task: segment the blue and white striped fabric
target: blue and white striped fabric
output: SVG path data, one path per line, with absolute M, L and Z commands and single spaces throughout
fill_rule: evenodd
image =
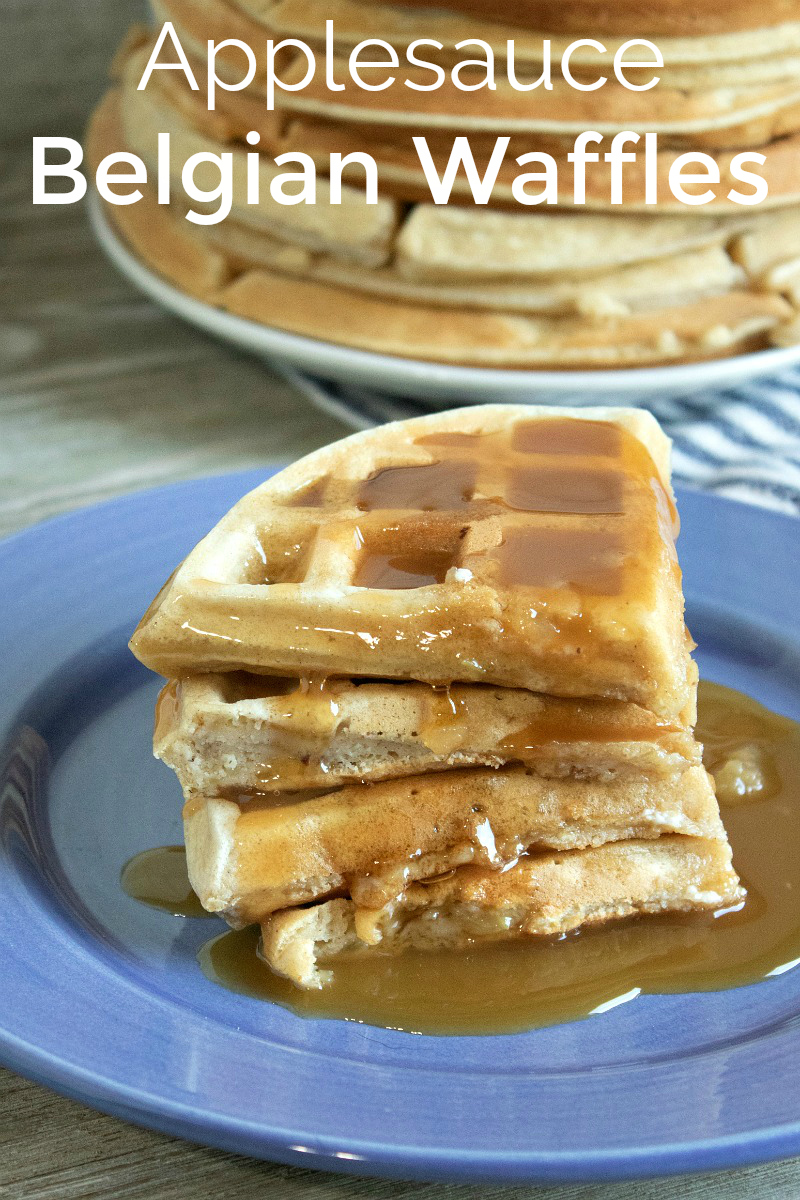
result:
M 676 480 L 737 499 L 800 515 L 800 370 L 796 369 L 774 378 L 750 383 L 741 389 L 712 393 L 702 393 L 675 401 L 660 400 L 651 407 L 673 440 L 673 475 Z
M 673 473 L 675 481 L 800 516 L 800 367 L 771 378 L 748 383 L 736 390 L 699 392 L 689 398 L 662 398 L 648 404 L 674 442 Z M 417 401 L 386 396 L 358 387 L 348 387 L 305 377 L 297 381 L 319 403 L 353 425 L 363 428 L 393 420 L 431 412 L 430 406 Z

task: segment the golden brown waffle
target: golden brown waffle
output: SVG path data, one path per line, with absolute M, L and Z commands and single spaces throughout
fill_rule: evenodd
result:
M 383 191 L 407 201 L 429 202 L 431 194 L 412 141 L 413 132 L 297 117 L 286 124 L 279 138 L 280 150 L 296 153 L 304 150 L 326 171 L 330 153 L 368 152 L 376 161 Z M 491 205 L 519 211 L 519 203 L 513 195 L 513 182 L 522 171 L 514 159 L 532 148 L 549 152 L 558 166 L 558 208 L 576 208 L 580 212 L 653 213 L 646 199 L 644 158 L 625 166 L 622 206 L 611 206 L 611 167 L 604 161 L 586 164 L 584 205 L 573 206 L 573 168 L 567 158 L 568 148 L 553 141 L 543 145 L 543 134 L 532 138 L 513 138 L 492 190 Z M 768 185 L 768 194 L 756 211 L 797 203 L 800 198 L 800 172 L 798 168 L 799 133 L 767 143 L 756 129 L 749 144 L 766 161 L 756 169 Z M 727 199 L 729 191 L 742 188 L 730 168 L 738 150 L 710 149 L 710 153 L 720 173 L 720 183 L 714 188 L 715 196 L 704 208 L 707 213 L 733 214 L 741 221 L 743 207 Z M 669 184 L 670 169 L 683 148 L 661 146 L 655 154 L 653 175 L 658 198 L 658 213 L 685 216 L 687 206 L 672 194 Z M 450 154 L 454 134 L 434 135 L 426 138 L 437 173 L 442 177 Z M 478 134 L 468 137 L 478 170 L 483 176 L 496 139 Z M 475 202 L 463 172 L 454 181 L 450 203 L 471 206 Z M 363 169 L 355 167 L 342 176 L 357 185 L 363 183 Z M 707 190 L 707 184 L 686 183 L 684 191 L 696 195 Z M 230 123 L 239 137 L 239 121 Z M 249 127 L 260 130 L 261 124 L 255 121 Z
M 330 981 L 336 957 L 341 954 L 396 953 L 408 948 L 430 950 L 460 948 L 497 939 L 561 934 L 576 928 L 643 913 L 712 909 L 739 902 L 744 896 L 731 865 L 730 851 L 725 840 L 664 836 L 654 841 L 620 842 L 564 853 L 527 856 L 505 873 L 464 866 L 443 880 L 413 885 L 382 908 L 368 909 L 342 897 L 304 908 L 274 913 L 262 923 L 261 955 L 271 968 L 304 988 L 320 988 Z
M 508 14 L 457 11 L 455 5 L 435 9 L 426 3 L 423 11 L 388 2 L 366 4 L 361 0 L 158 0 L 158 10 L 203 42 L 210 36 L 219 42 L 234 35 L 250 43 L 262 61 L 266 58 L 269 38 L 298 37 L 317 48 L 324 48 L 326 20 L 333 20 L 335 49 L 348 54 L 360 40 L 382 38 L 402 50 L 421 36 L 444 43 L 441 51 L 427 47 L 431 61 L 459 62 L 465 55 L 454 48 L 462 39 L 479 38 L 490 45 L 498 61 L 505 57 L 508 39 L 514 39 L 517 62 L 536 65 L 542 61 L 544 39 L 550 40 L 553 60 L 557 62 L 576 36 L 557 29 L 546 31 L 511 23 Z M 800 48 L 800 21 L 783 12 L 780 22 L 769 21 L 769 13 L 761 9 L 761 22 L 741 28 L 726 19 L 719 30 L 703 32 L 694 27 L 672 34 L 660 34 L 657 41 L 665 60 L 665 74 L 671 67 L 753 63 L 763 79 L 774 60 Z M 632 29 L 625 27 L 619 35 L 603 34 L 604 51 L 578 46 L 570 62 L 588 71 L 600 64 L 611 65 L 620 46 L 630 39 Z M 587 27 L 597 31 L 597 9 L 577 34 L 585 37 Z M 228 50 L 232 67 L 242 65 Z M 636 34 L 642 34 L 643 25 L 638 24 Z
M 477 863 L 499 873 L 525 851 L 550 847 L 565 850 L 635 838 L 656 838 L 665 833 L 725 839 L 708 773 L 699 765 L 666 777 L 633 774 L 610 781 L 591 779 L 546 779 L 521 766 L 498 769 L 470 768 L 344 788 L 319 796 L 304 792 L 236 801 L 222 799 L 190 800 L 183 811 L 189 878 L 204 907 L 238 926 L 261 920 L 275 910 L 345 893 L 363 907 L 380 908 L 419 879 L 429 879 L 463 864 Z
M 656 90 L 632 91 L 610 76 L 600 90 L 580 91 L 555 73 L 551 88 L 523 91 L 513 88 L 500 70 L 495 86 L 467 99 L 448 74 L 440 87 L 432 91 L 414 90 L 430 83 L 430 71 L 402 64 L 391 71 L 396 81 L 390 88 L 377 91 L 359 89 L 351 81 L 344 91 L 332 94 L 319 71 L 301 90 L 281 91 L 275 101 L 277 111 L 333 120 L 337 123 L 412 129 L 416 134 L 445 129 L 454 133 L 539 134 L 575 135 L 588 128 L 610 135 L 627 129 L 650 130 L 692 146 L 695 135 L 702 135 L 703 146 L 738 147 L 794 132 L 800 124 L 800 87 L 794 74 L 741 87 L 721 87 L 715 79 L 698 78 L 695 88 L 671 87 L 662 79 Z M 197 66 L 194 74 L 201 79 L 207 40 L 178 25 L 180 41 Z M 280 74 L 286 84 L 301 85 L 307 70 L 306 56 L 298 52 Z M 331 68 L 336 79 L 348 79 L 348 61 L 334 59 Z M 257 79 L 249 88 L 249 99 L 267 105 Z M 234 82 L 241 78 L 241 61 L 234 62 L 224 72 Z M 175 15 L 169 3 L 159 6 L 164 20 Z M 479 70 L 471 79 L 477 85 L 485 74 Z M 221 72 L 226 62 L 221 57 L 216 65 Z M 462 72 L 465 82 L 470 83 L 469 70 Z
M 672 258 L 686 249 L 696 252 L 704 246 L 718 246 L 736 228 L 728 220 L 712 218 L 707 222 L 671 217 L 656 218 L 631 216 L 621 221 L 613 216 L 591 214 L 511 214 L 500 212 L 483 212 L 479 221 L 476 214 L 464 208 L 440 209 L 430 205 L 418 205 L 404 224 L 397 240 L 396 261 L 398 272 L 408 279 L 428 282 L 574 276 L 589 284 L 598 272 Z
M 291 246 L 279 252 L 280 260 L 272 270 L 242 260 L 240 244 L 234 253 L 228 236 L 198 236 L 183 219 L 176 219 L 148 195 L 137 206 L 108 210 L 109 218 L 137 255 L 154 270 L 189 294 L 259 324 L 371 352 L 459 365 L 510 369 L 594 368 L 598 369 L 696 361 L 761 349 L 782 340 L 794 310 L 783 296 L 739 289 L 663 308 L 627 312 L 631 294 L 615 288 L 592 287 L 560 290 L 554 297 L 511 288 L 497 307 L 473 309 L 458 288 L 449 307 L 443 294 L 421 304 L 399 298 L 405 286 L 363 273 L 354 290 L 352 279 L 335 283 L 333 278 L 304 277 Z M 538 305 L 575 307 L 563 315 L 529 312 Z M 670 260 L 663 260 L 654 274 L 668 274 Z M 420 285 L 405 284 L 410 294 L 420 294 Z M 338 262 L 332 274 L 338 282 L 343 274 Z M 680 285 L 679 277 L 671 275 L 669 287 Z
M 275 272 L 254 270 L 237 277 L 218 299 L 222 308 L 245 319 L 296 334 L 379 354 L 446 364 L 508 370 L 570 369 L 616 369 L 700 361 L 756 351 L 774 344 L 791 344 L 792 309 L 789 297 L 738 290 L 670 308 L 620 316 L 614 308 L 597 316 L 534 317 L 499 311 L 476 311 L 394 301 L 311 281 L 293 280 Z
M 500 254 L 494 261 L 497 274 L 507 270 L 510 278 L 457 278 L 458 253 L 444 261 L 441 255 L 442 242 L 437 243 L 437 255 L 429 261 L 427 279 L 403 272 L 399 257 L 386 266 L 368 270 L 342 261 L 336 255 L 313 252 L 229 220 L 201 230 L 208 252 L 222 254 L 235 274 L 264 270 L 321 285 L 366 294 L 383 301 L 402 301 L 429 307 L 565 316 L 579 315 L 599 320 L 647 312 L 663 312 L 748 286 L 746 273 L 721 245 L 710 245 L 648 262 L 628 264 L 582 278 L 558 277 L 524 278 L 524 254 L 514 259 L 509 249 L 521 238 L 502 240 L 485 231 Z M 547 219 L 537 229 L 532 222 L 529 232 L 537 237 L 525 243 L 555 250 L 551 238 L 558 244 L 559 224 Z M 442 241 L 463 251 L 478 241 L 473 221 L 466 238 L 446 237 Z M 407 229 L 424 207 L 418 205 L 408 218 Z M 483 257 L 477 260 L 479 269 L 487 270 L 490 261 Z M 519 279 L 510 273 L 520 270 Z M 583 219 L 592 224 L 592 216 Z
M 345 260 L 367 266 L 379 265 L 386 259 L 397 221 L 397 205 L 390 200 L 380 200 L 374 205 L 367 204 L 365 191 L 343 185 L 341 204 L 330 204 L 328 182 L 321 179 L 317 185 L 317 204 L 281 205 L 270 196 L 270 183 L 282 171 L 262 156 L 259 170 L 260 201 L 258 205 L 247 205 L 247 166 L 245 152 L 237 151 L 232 156 L 233 188 L 239 220 L 287 236 L 313 249 L 333 249 Z M 124 94 L 125 103 L 107 115 L 116 135 L 118 127 L 127 146 L 153 165 L 159 132 L 169 133 L 172 141 L 172 160 L 180 172 L 180 165 L 194 154 L 217 153 L 223 146 L 197 133 L 177 109 L 161 101 L 158 89 L 137 91 L 130 75 Z M 206 162 L 198 167 L 195 178 L 199 188 L 213 187 L 215 168 Z
M 556 31 L 546 35 L 496 20 L 485 20 L 442 8 L 419 13 L 393 3 L 364 3 L 359 0 L 158 0 L 153 6 L 162 20 L 170 19 L 196 43 L 206 44 L 208 37 L 220 42 L 235 35 L 252 46 L 261 65 L 267 60 L 269 38 L 295 37 L 324 52 L 326 21 L 332 21 L 335 53 L 345 58 L 361 40 L 378 38 L 390 42 L 402 54 L 412 41 L 424 36 L 442 43 L 442 48 L 425 47 L 425 57 L 448 67 L 464 59 L 464 52 L 454 48 L 462 40 L 478 38 L 489 45 L 502 72 L 509 39 L 514 41 L 516 65 L 521 68 L 541 68 L 545 36 L 550 43 L 555 74 L 565 49 L 575 40 Z M 666 85 L 692 89 L 712 83 L 717 87 L 759 84 L 775 79 L 790 79 L 794 74 L 793 55 L 800 50 L 800 21 L 739 31 L 728 26 L 718 34 L 695 34 L 684 37 L 658 37 L 665 65 L 656 72 Z M 630 30 L 621 37 L 603 37 L 604 51 L 582 45 L 573 50 L 570 61 L 576 78 L 592 83 L 598 78 L 598 67 L 610 68 L 619 47 L 629 39 Z M 242 68 L 235 50 L 224 48 L 218 56 L 234 70 Z M 648 82 L 654 71 L 625 70 L 631 82 Z
M 356 780 L 374 781 L 467 766 L 501 766 L 519 760 L 545 776 L 612 779 L 621 773 L 674 774 L 699 760 L 700 748 L 691 735 L 694 713 L 689 711 L 680 725 L 659 722 L 643 708 L 613 700 L 565 700 L 516 689 L 469 685 L 435 689 L 426 684 L 273 679 L 236 673 L 221 675 L 197 675 L 169 682 L 159 700 L 154 743 L 155 755 L 176 771 L 186 798 L 331 787 Z
M 765 26 L 779 26 L 784 22 L 796 22 L 800 17 L 800 3 L 796 0 L 699 0 L 689 6 L 682 0 L 660 0 L 656 6 L 649 0 L 618 0 L 613 4 L 598 5 L 597 0 L 496 0 L 488 5 L 482 0 L 448 0 L 448 8 L 454 11 L 478 15 L 484 20 L 498 19 L 538 30 L 585 37 L 588 28 L 595 37 L 608 35 L 621 37 L 665 35 L 669 37 L 681 37 L 728 33 L 733 30 L 759 31 Z M 426 8 L 430 0 L 410 0 L 410 7 Z
M 646 298 L 663 278 L 668 280 L 659 299 L 668 301 L 670 289 L 681 286 L 680 259 L 659 258 L 638 268 L 617 268 L 610 280 L 590 278 L 579 283 L 520 289 L 519 284 L 501 285 L 497 307 L 488 282 L 436 285 L 404 278 L 395 267 L 360 269 L 351 261 L 359 240 L 354 228 L 351 244 L 334 248 L 320 238 L 336 232 L 320 222 L 315 241 L 331 250 L 315 250 L 305 228 L 282 226 L 279 233 L 293 241 L 280 241 L 268 213 L 250 217 L 260 228 L 244 229 L 233 216 L 219 226 L 202 231 L 156 201 L 155 191 L 145 184 L 141 202 L 123 208 L 107 206 L 108 217 L 138 256 L 184 292 L 251 320 L 291 332 L 382 353 L 457 364 L 511 368 L 574 367 L 619 367 L 703 359 L 761 348 L 780 337 L 779 327 L 790 322 L 793 309 L 780 296 L 738 289 L 716 295 L 727 274 L 735 287 L 737 266 L 716 256 L 693 255 L 688 303 L 650 309 Z M 119 147 L 116 95 L 111 94 L 94 114 L 86 147 L 93 163 Z M 720 235 L 712 218 L 696 218 L 699 246 Z M 572 309 L 562 317 L 521 315 L 543 308 Z M 463 248 L 480 239 L 480 213 L 473 234 L 463 228 Z M 426 286 L 436 293 L 421 304 L 402 299 L 403 294 L 421 298 Z M 386 256 L 373 241 L 356 252 Z M 499 262 L 510 261 L 500 244 Z M 706 299 L 691 298 L 695 286 Z M 472 308 L 481 301 L 493 307 Z
M 234 165 L 233 219 L 236 224 L 304 245 L 327 248 L 345 262 L 350 258 L 369 266 L 397 264 L 397 274 L 418 279 L 434 270 L 438 281 L 514 277 L 583 277 L 637 263 L 648 263 L 703 247 L 719 246 L 739 232 L 763 221 L 761 205 L 756 213 L 731 205 L 725 215 L 691 212 L 681 205 L 679 214 L 574 212 L 565 214 L 526 212 L 509 213 L 419 203 L 407 214 L 389 201 L 373 215 L 361 188 L 344 189 L 350 206 L 344 214 L 321 191 L 313 235 L 285 205 L 247 206 L 244 137 L 256 113 L 248 112 L 222 136 L 217 126 L 219 112 L 208 114 L 200 99 L 167 76 L 153 82 L 143 94 L 134 87 L 145 59 L 134 53 L 124 74 L 125 84 L 119 95 L 120 124 L 112 131 L 156 169 L 158 131 L 169 130 L 176 167 L 197 151 L 219 154 L 231 151 Z M 326 127 L 299 124 L 300 135 L 291 143 L 313 154 L 320 145 Z M 291 145 L 273 133 L 269 151 L 278 154 Z M 358 239 L 356 214 L 367 211 L 367 217 Z M 229 219 L 210 231 L 223 235 Z M 230 151 L 227 141 L 238 139 L 243 145 Z M 338 131 L 330 126 L 332 150 Z M 476 153 L 480 159 L 484 152 L 476 139 Z M 175 186 L 180 186 L 180 170 L 175 171 Z
M 430 201 L 430 191 L 412 141 L 413 129 L 330 121 L 325 112 L 315 119 L 296 117 L 283 121 L 247 93 L 219 92 L 216 111 L 209 114 L 201 94 L 192 92 L 183 79 L 166 72 L 152 78 L 145 93 L 135 87 L 146 60 L 146 47 L 135 46 L 120 55 L 118 72 L 121 77 L 120 130 L 115 129 L 116 149 L 122 139 L 155 170 L 158 132 L 170 131 L 176 167 L 196 152 L 221 154 L 238 141 L 242 149 L 233 148 L 234 210 L 241 222 L 295 238 L 306 245 L 327 246 L 369 264 L 385 261 L 394 228 L 403 215 L 384 198 L 378 206 L 365 206 L 363 190 L 364 169 L 356 164 L 344 173 L 354 186 L 344 191 L 342 212 L 326 202 L 326 182 L 320 181 L 317 205 L 281 207 L 270 200 L 268 186 L 276 171 L 264 157 L 261 187 L 263 206 L 246 205 L 245 154 L 253 149 L 243 144 L 246 133 L 254 129 L 262 136 L 259 146 L 264 155 L 303 152 L 314 158 L 322 172 L 328 171 L 330 153 L 369 153 L 377 162 L 382 196 L 395 191 L 399 198 Z M 757 169 L 769 186 L 769 194 L 755 212 L 727 200 L 727 191 L 741 187 L 730 171 L 735 151 L 713 153 L 721 175 L 714 201 L 691 213 L 669 190 L 669 171 L 680 150 L 660 147 L 655 160 L 659 202 L 657 215 L 645 202 L 645 161 L 626 165 L 622 205 L 612 206 L 610 166 L 604 162 L 586 164 L 586 203 L 578 209 L 584 218 L 596 210 L 608 210 L 618 218 L 639 211 L 657 228 L 666 226 L 668 213 L 683 226 L 692 218 L 702 241 L 714 223 L 708 211 L 727 216 L 734 231 L 758 219 L 766 209 L 796 202 L 800 193 L 797 147 L 800 134 L 762 146 L 763 131 L 755 129 L 747 139 L 767 161 Z M 539 134 L 534 137 L 513 137 L 492 193 L 491 205 L 520 208 L 510 189 L 520 170 L 514 158 L 532 148 L 549 151 L 558 164 L 559 206 L 572 207 L 572 168 L 566 159 L 573 142 Z M 438 172 L 442 175 L 452 147 L 453 133 L 431 131 L 427 141 Z M 469 140 L 479 171 L 483 174 L 495 144 L 495 136 L 472 132 Z M 476 211 L 462 171 L 455 179 L 452 202 L 468 204 L 479 229 L 486 212 Z M 352 245 L 355 215 L 369 208 L 356 244 Z M 706 191 L 706 183 L 685 184 L 687 193 Z M 174 183 L 180 186 L 179 170 Z
M 428 683 L 484 682 L 567 696 L 602 696 L 636 702 L 672 721 L 690 704 L 696 679 L 683 620 L 680 578 L 673 541 L 667 440 L 650 414 L 630 409 L 555 409 L 489 405 L 406 421 L 359 433 L 294 464 L 242 499 L 189 556 L 149 609 L 130 645 L 144 663 L 165 676 L 243 669 L 263 674 L 313 674 L 415 679 Z

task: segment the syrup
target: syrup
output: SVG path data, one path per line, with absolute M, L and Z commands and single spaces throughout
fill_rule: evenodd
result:
M 512 440 L 513 448 L 520 453 L 535 454 L 553 454 L 586 455 L 604 457 L 616 457 L 620 454 L 621 428 L 611 423 L 567 418 L 554 418 L 550 420 L 534 420 L 518 422 L 514 428 Z
M 307 507 L 320 508 L 325 506 L 326 492 L 330 481 L 328 476 L 323 476 L 309 484 L 301 491 L 294 493 L 289 502 L 290 507 Z
M 288 724 L 295 723 L 297 728 L 304 730 L 306 737 L 315 745 L 327 745 L 335 734 L 339 721 L 340 706 L 335 683 L 322 676 L 305 676 L 295 679 L 266 679 L 267 686 L 262 692 L 258 679 L 242 674 L 240 683 L 228 695 L 229 702 L 244 699 L 251 695 L 257 697 L 263 695 L 292 697 L 283 715 Z M 294 787 L 303 788 L 308 778 L 307 759 L 303 760 L 283 754 L 259 762 L 255 785 L 256 791 L 272 792 L 279 788 L 283 791 L 289 791 Z
M 634 721 L 628 705 L 598 704 L 596 709 L 589 700 L 583 703 L 579 709 L 570 711 L 568 722 L 561 713 L 545 709 L 529 724 L 504 738 L 499 747 L 505 755 L 526 757 L 538 748 L 549 743 L 653 741 L 657 742 L 681 732 L 679 727 L 659 722 L 643 709 L 637 710 L 638 720 Z M 627 723 L 619 719 L 622 711 L 628 715 Z
M 181 917 L 208 917 L 212 915 L 203 909 L 189 882 L 186 863 L 186 854 L 183 846 L 173 845 L 147 850 L 131 858 L 124 866 L 121 873 L 121 885 L 126 894 L 143 903 Z
M 652 678 L 662 649 L 638 624 L 660 608 L 669 627 L 665 634 L 678 644 L 680 615 L 675 596 L 680 579 L 673 541 L 678 519 L 649 451 L 630 431 L 612 423 L 555 418 L 542 421 L 518 420 L 511 428 L 477 434 L 433 433 L 415 438 L 406 451 L 417 463 L 379 468 L 364 482 L 341 475 L 312 480 L 274 500 L 276 508 L 306 507 L 309 517 L 301 535 L 291 520 L 252 534 L 252 553 L 239 565 L 235 582 L 253 589 L 236 597 L 236 612 L 227 611 L 227 581 L 194 580 L 193 623 L 186 621 L 179 594 L 150 612 L 131 640 L 135 652 L 162 674 L 179 674 L 192 649 L 209 669 L 321 670 L 333 674 L 407 678 L 411 660 L 427 682 L 440 683 L 458 673 L 462 682 L 486 682 L 563 694 L 608 690 L 671 717 L 686 703 L 682 660 L 658 691 L 640 681 Z M 332 561 L 341 596 L 320 614 L 313 605 L 316 586 Z M 369 589 L 429 592 L 391 605 L 391 620 Z M 267 608 L 261 586 L 309 583 L 304 592 L 273 596 Z M 446 576 L 448 588 L 435 587 Z
M 154 733 L 154 741 L 158 742 L 174 728 L 179 718 L 181 699 L 181 686 L 179 680 L 171 679 L 161 690 L 157 698 L 155 710 Z
M 749 796 L 733 786 L 721 796 L 721 810 L 734 852 L 734 863 L 749 893 L 744 906 L 733 912 L 641 918 L 556 939 L 490 944 L 468 952 L 422 953 L 344 960 L 335 967 L 333 983 L 323 991 L 304 993 L 271 972 L 257 957 L 258 926 L 224 933 L 204 945 L 198 959 L 208 977 L 233 990 L 284 1005 L 301 1015 L 339 1018 L 426 1033 L 497 1034 L 581 1018 L 632 998 L 639 992 L 684 992 L 726 989 L 756 982 L 794 966 L 800 955 L 800 724 L 772 713 L 747 696 L 704 681 L 700 685 L 698 736 L 704 743 L 704 761 L 712 771 L 740 759 L 761 764 L 760 783 Z M 164 847 L 135 856 L 123 870 L 123 889 L 138 900 L 179 915 L 206 916 L 188 885 L 183 847 Z M 442 719 L 451 702 L 444 688 L 435 700 L 436 718 Z
M 568 532 L 543 528 L 514 528 L 507 532 L 496 552 L 501 582 L 506 586 L 539 587 L 549 590 L 570 587 L 588 590 L 599 595 L 616 595 L 622 588 L 622 566 L 625 555 L 625 545 L 618 532 L 611 530 L 572 530 Z
M 424 718 L 417 733 L 421 742 L 437 755 L 447 755 L 464 748 L 464 737 L 467 726 L 468 705 L 460 689 L 453 690 L 449 685 L 431 687 Z
M 477 463 L 456 459 L 416 466 L 384 468 L 374 473 L 359 487 L 356 497 L 356 506 L 365 512 L 380 509 L 407 509 L 425 512 L 458 510 L 464 508 L 472 498 L 477 474 Z
M 353 958 L 336 964 L 333 984 L 317 992 L 301 992 L 257 959 L 258 927 L 225 933 L 203 946 L 198 959 L 208 977 L 233 990 L 286 1006 L 302 1016 L 341 1018 L 386 1027 L 433 1034 L 502 1034 L 581 1018 L 634 998 L 639 992 L 674 993 L 725 989 L 757 982 L 791 967 L 800 957 L 800 724 L 773 714 L 743 694 L 712 684 L 701 682 L 698 736 L 705 743 L 708 766 L 720 766 L 744 746 L 755 747 L 768 768 L 769 785 L 754 798 L 720 806 L 734 852 L 734 863 L 749 893 L 739 911 L 641 918 L 560 938 L 491 944 L 463 952 Z
M 416 588 L 443 582 L 452 562 L 450 553 L 433 551 L 425 552 L 419 551 L 414 554 L 383 554 L 375 552 L 365 556 L 360 562 L 353 580 L 354 586 L 395 590 Z
M 506 483 L 505 500 L 509 508 L 519 511 L 577 514 L 610 514 L 621 515 L 624 511 L 624 476 L 619 470 L 595 469 L 590 472 L 580 468 L 525 468 L 519 467 L 509 473 Z
M 359 487 L 355 500 L 361 511 L 398 510 L 444 514 L 450 512 L 456 523 L 510 513 L 547 513 L 565 517 L 593 515 L 620 518 L 635 513 L 642 492 L 653 488 L 666 517 L 660 533 L 671 541 L 675 514 L 647 450 L 631 433 L 610 423 L 557 419 L 516 423 L 509 439 L 505 432 L 485 434 L 438 433 L 417 438 L 415 443 L 439 454 L 439 462 L 378 470 Z M 478 566 L 482 557 L 494 562 L 500 586 L 550 589 L 575 588 L 601 595 L 615 595 L 623 589 L 622 569 L 637 522 L 629 529 L 607 522 L 576 528 L 564 523 L 499 526 L 493 543 L 473 550 L 467 566 Z M 367 546 L 360 556 L 353 582 L 362 587 L 415 588 L 442 581 L 449 567 L 458 565 L 464 555 L 455 542 L 453 556 L 409 546 L 417 539 L 410 527 L 400 529 L 405 550 L 388 554 Z M 558 463 L 559 455 L 574 461 Z

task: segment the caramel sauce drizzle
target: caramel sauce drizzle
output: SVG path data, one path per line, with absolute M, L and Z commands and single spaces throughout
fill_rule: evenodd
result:
M 409 952 L 399 957 L 375 955 L 338 962 L 331 987 L 306 994 L 272 973 L 257 957 L 258 927 L 224 933 L 205 944 L 198 957 L 206 976 L 229 989 L 289 1007 L 299 1015 L 337 1018 L 431 1034 L 500 1034 L 581 1018 L 643 993 L 719 990 L 756 983 L 791 966 L 800 958 L 800 724 L 772 713 L 745 695 L 714 684 L 701 683 L 698 734 L 705 747 L 704 762 L 722 778 L 726 763 L 741 757 L 760 763 L 762 786 L 752 795 L 722 797 L 721 810 L 734 852 L 734 863 L 749 893 L 739 911 L 640 918 L 554 939 L 489 944 L 458 953 Z M 172 911 L 174 893 L 165 899 L 149 867 L 163 851 L 142 855 L 136 897 Z M 436 703 L 449 704 L 445 689 Z
M 179 680 L 171 679 L 161 690 L 157 698 L 155 710 L 154 741 L 159 741 L 175 726 L 179 718 L 181 699 L 181 686 Z
M 705 742 L 708 765 L 720 764 L 745 746 L 755 746 L 773 784 L 756 799 L 721 805 L 736 864 L 749 895 L 738 911 L 641 917 L 556 938 L 489 944 L 464 952 L 429 953 L 414 951 L 398 956 L 352 958 L 336 964 L 333 984 L 318 992 L 301 992 L 257 960 L 258 927 L 226 933 L 206 944 L 198 957 L 205 974 L 224 986 L 288 1007 L 300 1015 L 337 1018 L 431 1034 L 501 1034 L 583 1018 L 643 993 L 676 993 L 726 989 L 756 983 L 800 960 L 800 724 L 772 713 L 740 692 L 701 682 L 698 736 Z
M 571 715 L 568 723 L 548 711 L 544 711 L 525 727 L 507 736 L 500 745 L 500 749 L 509 756 L 518 755 L 524 756 L 538 747 L 549 743 L 653 741 L 657 741 L 664 736 L 678 731 L 676 726 L 658 722 L 654 717 L 649 721 L 645 718 L 639 723 L 626 725 L 610 716 L 598 717 L 592 711 L 591 702 L 583 702 L 580 712 Z
M 291 697 L 291 719 L 312 744 L 326 746 L 334 736 L 338 723 L 340 708 L 335 683 L 321 676 L 305 676 L 293 682 L 295 686 L 284 693 Z M 271 789 L 279 781 L 282 788 L 303 787 L 307 781 L 307 774 L 304 763 L 295 758 L 287 756 L 264 761 L 260 764 L 256 788 Z
M 176 916 L 191 918 L 209 917 L 213 915 L 204 910 L 188 879 L 185 850 L 183 846 L 173 845 L 146 850 L 134 856 L 123 866 L 120 879 L 123 891 L 132 898 Z
M 432 550 L 426 552 L 420 551 L 414 554 L 382 554 L 375 552 L 363 557 L 359 563 L 353 580 L 354 586 L 395 590 L 416 588 L 444 582 L 447 572 L 452 564 L 451 554 Z

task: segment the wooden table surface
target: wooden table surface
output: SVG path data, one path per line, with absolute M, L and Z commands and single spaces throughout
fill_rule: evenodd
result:
M 90 100 L 100 91 L 102 68 L 127 20 L 138 13 L 138 0 L 38 0 L 4 0 L 0 96 L 2 160 L 0 193 L 0 534 L 10 533 L 62 511 L 156 483 L 294 458 L 345 433 L 343 426 L 315 409 L 260 363 L 225 348 L 156 309 L 121 280 L 93 244 L 82 206 L 34 207 L 30 202 L 30 133 L 76 133 Z M 379 1181 L 283 1167 L 196 1146 L 124 1124 L 0 1069 L 0 1197 L 4 1200 L 75 1200 L 94 1197 L 163 1200 L 231 1199 L 258 1195 L 296 1200 L 342 1200 L 359 1197 L 440 1200 L 543 1198 L 554 1200 L 663 1200 L 677 1196 L 710 1200 L 771 1197 L 795 1200 L 800 1194 L 800 1160 L 693 1178 L 557 1189 L 469 1187 Z M 27 49 L 34 44 L 39 52 L 33 61 Z

